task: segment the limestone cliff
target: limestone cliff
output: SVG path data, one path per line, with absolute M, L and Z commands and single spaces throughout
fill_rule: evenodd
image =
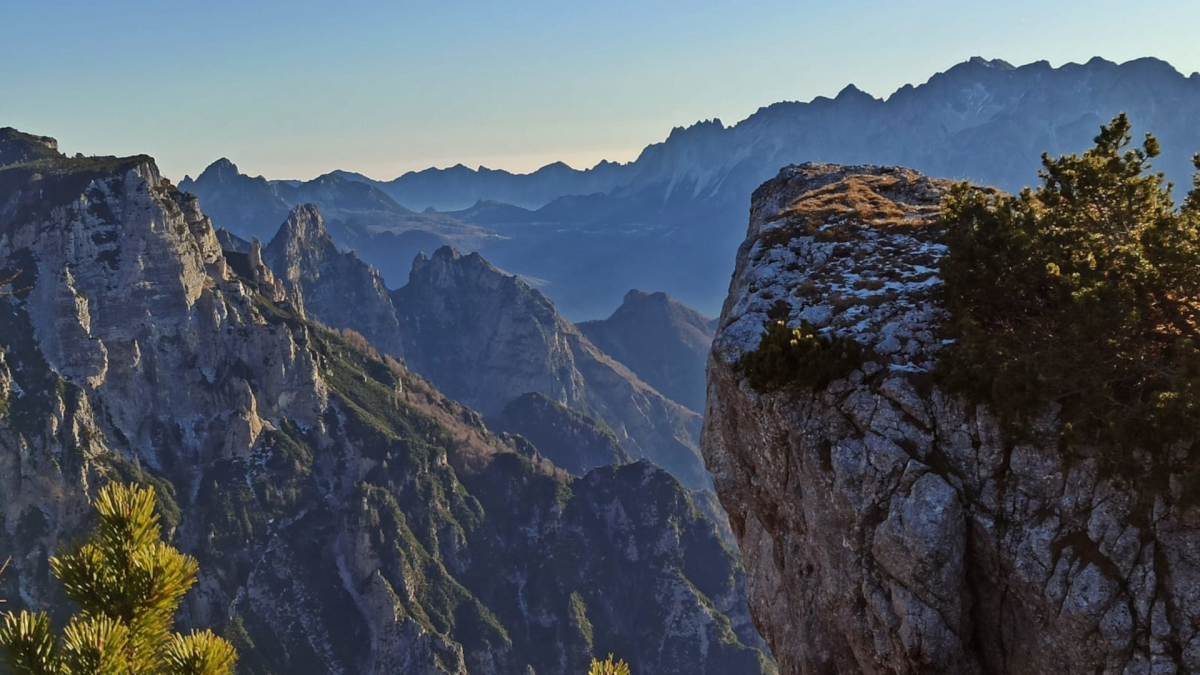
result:
M 1053 441 L 1011 440 L 987 409 L 946 394 L 929 374 L 941 348 L 938 262 L 945 253 L 935 215 L 948 183 L 895 168 L 791 165 L 754 193 L 750 221 L 710 356 L 708 399 L 703 442 L 706 459 L 746 561 L 752 614 L 786 674 L 1043 673 L 1200 673 L 1200 538 L 1200 515 L 1184 496 L 1185 466 L 1137 478 L 1107 470 L 1087 448 L 1064 455 Z M 776 319 L 855 339 L 865 348 L 866 361 L 849 375 L 820 387 L 793 387 L 761 393 L 750 387 L 739 365 L 744 354 L 757 348 L 765 322 Z
M 326 229 L 323 219 L 315 206 L 304 204 L 293 209 L 263 252 L 264 261 L 281 279 L 301 292 L 307 311 L 326 325 L 342 329 L 351 329 L 369 338 L 373 345 L 387 353 L 399 354 L 403 348 L 398 344 L 399 322 L 387 288 L 378 272 L 352 252 L 344 253 L 338 250 Z
M 589 655 L 613 651 L 655 673 L 773 673 L 773 666 L 758 647 L 743 604 L 741 567 L 675 479 L 643 463 L 574 479 L 530 455 L 515 438 L 490 432 L 477 413 L 458 405 L 398 363 L 310 321 L 304 313 L 303 283 L 289 288 L 267 268 L 261 243 L 251 242 L 246 252 L 224 250 L 195 198 L 170 186 L 149 157 L 69 159 L 50 151 L 0 167 L 0 280 L 18 275 L 0 296 L 0 549 L 14 558 L 0 589 L 10 608 L 66 606 L 45 562 L 58 546 L 80 532 L 96 487 L 113 479 L 155 485 L 171 542 L 200 559 L 202 573 L 183 610 L 184 626 L 209 625 L 236 643 L 243 673 L 405 673 L 473 675 L 583 672 Z

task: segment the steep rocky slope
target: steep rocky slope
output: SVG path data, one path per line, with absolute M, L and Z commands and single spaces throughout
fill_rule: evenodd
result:
M 263 260 L 280 279 L 300 292 L 307 312 L 329 326 L 353 330 L 369 338 L 374 346 L 390 354 L 402 353 L 398 340 L 400 322 L 380 274 L 352 252 L 344 253 L 338 250 L 326 229 L 321 215 L 315 206 L 306 204 L 294 209 L 262 252 Z
M 632 457 L 653 459 L 690 487 L 704 487 L 710 483 L 698 451 L 699 416 L 670 400 L 637 378 L 628 368 L 601 352 L 573 325 L 560 317 L 547 297 L 517 277 L 502 273 L 478 254 L 462 255 L 448 247 L 416 260 L 408 284 L 392 293 L 401 317 L 401 336 L 406 364 L 435 383 L 450 396 L 488 415 L 498 413 L 512 400 L 528 392 L 540 392 L 559 402 L 603 422 L 616 433 Z
M 1190 479 L 1186 448 L 1146 473 L 1113 472 L 1087 447 L 1063 454 L 1054 435 L 1010 439 L 987 409 L 945 394 L 929 375 L 941 347 L 938 263 L 945 251 L 936 222 L 938 202 L 947 184 L 904 169 L 804 165 L 788 167 L 754 194 L 748 236 L 742 245 L 709 362 L 709 394 L 704 436 L 705 456 L 746 560 L 752 612 L 786 674 L 1039 673 L 1184 673 L 1200 671 L 1200 556 L 1196 555 L 1200 515 L 1185 491 Z M 854 339 L 867 349 L 864 364 L 826 386 L 798 386 L 761 393 L 750 387 L 738 363 L 756 347 L 769 317 Z M 1040 424 L 1050 429 L 1055 411 L 1047 409 Z
M 570 479 L 513 438 L 488 431 L 477 414 L 453 402 L 398 364 L 305 319 L 303 294 L 276 278 L 263 262 L 260 244 L 244 252 L 224 251 L 195 198 L 173 189 L 148 157 L 70 159 L 54 155 L 38 161 L 0 167 L 0 280 L 18 274 L 0 301 L 0 547 L 14 558 L 0 590 L 13 608 L 62 603 L 45 558 L 81 530 L 89 495 L 107 479 L 147 482 L 157 486 L 172 542 L 201 559 L 202 579 L 186 601 L 183 623 L 212 626 L 237 644 L 243 673 L 582 673 L 589 654 L 615 651 L 648 672 L 773 673 L 773 667 L 757 647 L 741 597 L 741 571 L 710 521 L 697 512 L 684 488 L 663 471 L 641 463 Z M 28 149 L 0 147 L 8 158 Z
M 581 332 L 603 351 L 627 366 L 646 382 L 674 400 L 696 411 L 703 411 L 705 396 L 705 364 L 711 344 L 714 329 L 712 320 L 675 301 L 666 294 L 632 290 L 625 297 L 621 306 L 607 319 L 576 324 Z
M 501 412 L 488 418 L 488 425 L 495 430 L 520 435 L 527 439 L 556 466 L 576 475 L 582 475 L 597 467 L 628 463 L 630 458 L 613 432 L 597 420 L 570 409 L 539 392 L 529 392 L 510 401 Z
M 503 413 L 508 405 L 527 393 L 540 393 L 580 415 L 615 430 L 630 454 L 654 459 L 694 489 L 710 485 L 698 453 L 699 418 L 645 384 L 630 371 L 591 345 L 574 326 L 557 315 L 551 302 L 518 279 L 505 275 L 476 254 L 465 259 L 449 248 L 439 250 L 432 259 L 418 257 L 408 286 L 388 294 L 378 274 L 351 252 L 341 252 L 334 245 L 315 206 L 307 205 L 296 208 L 261 254 L 265 262 L 282 281 L 302 299 L 306 312 L 329 327 L 355 330 L 388 355 L 404 358 L 409 366 L 456 399 L 509 423 L 521 422 L 512 431 L 546 439 L 559 434 L 564 427 L 592 426 L 559 411 L 540 406 L 536 415 L 527 405 L 517 405 L 511 418 Z M 598 442 L 560 452 L 545 448 L 546 455 L 567 461 L 561 466 L 575 474 L 622 458 L 625 452 L 613 454 Z

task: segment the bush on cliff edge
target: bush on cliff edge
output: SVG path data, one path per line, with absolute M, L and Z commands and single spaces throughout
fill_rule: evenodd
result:
M 1009 422 L 1023 422 L 1049 402 L 1061 404 L 1064 438 L 1115 447 L 1139 446 L 1153 451 L 1182 438 L 1195 438 L 1200 427 L 1197 404 L 1200 385 L 1200 175 L 1180 209 L 1176 209 L 1162 174 L 1150 172 L 1150 160 L 1159 154 L 1159 142 L 1148 133 L 1140 148 L 1131 148 L 1131 125 L 1124 113 L 1105 126 L 1086 153 L 1053 158 L 1043 155 L 1040 187 L 1014 196 L 991 196 L 962 183 L 945 198 L 942 215 L 949 251 L 943 266 L 951 343 L 941 362 L 940 374 L 947 384 L 993 406 Z

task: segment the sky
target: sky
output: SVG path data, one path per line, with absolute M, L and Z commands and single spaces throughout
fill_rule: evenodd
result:
M 631 161 L 646 145 L 664 140 L 672 128 L 716 117 L 729 125 L 774 102 L 834 95 L 850 82 L 880 98 L 976 55 L 1022 64 L 1034 61 L 1083 62 L 1096 55 L 1118 62 L 1149 55 L 1165 59 L 1187 75 L 1200 69 L 1200 4 L 1192 0 L 995 0 L 986 3 L 943 0 L 704 1 L 613 0 L 583 3 L 558 0 L 286 1 L 2 0 L 0 9 L 0 125 L 58 138 L 63 151 L 90 154 L 152 154 L 169 178 L 195 175 L 215 159 L 226 156 L 251 175 L 306 179 L 340 168 L 387 180 L 408 171 L 462 164 L 525 172 L 559 159 L 581 169 L 602 160 Z

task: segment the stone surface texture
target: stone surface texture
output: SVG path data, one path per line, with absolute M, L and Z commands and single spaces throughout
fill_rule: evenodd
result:
M 971 405 L 938 389 L 929 373 L 941 348 L 938 265 L 945 252 L 936 218 L 940 199 L 950 184 L 899 168 L 810 164 L 788 166 L 754 193 L 750 221 L 710 356 L 703 451 L 745 559 L 752 615 L 786 675 L 960 673 L 1178 674 L 1200 672 L 1200 516 L 1183 498 L 1184 468 L 1173 458 L 1163 467 L 1134 476 L 1103 470 L 1103 463 L 1085 449 L 1065 457 L 1054 442 L 1011 442 L 985 407 Z M 756 348 L 765 323 L 775 318 L 853 337 L 871 350 L 863 367 L 824 388 L 755 392 L 738 371 L 740 355 Z M 1046 410 L 1035 431 L 1053 429 L 1054 410 Z

